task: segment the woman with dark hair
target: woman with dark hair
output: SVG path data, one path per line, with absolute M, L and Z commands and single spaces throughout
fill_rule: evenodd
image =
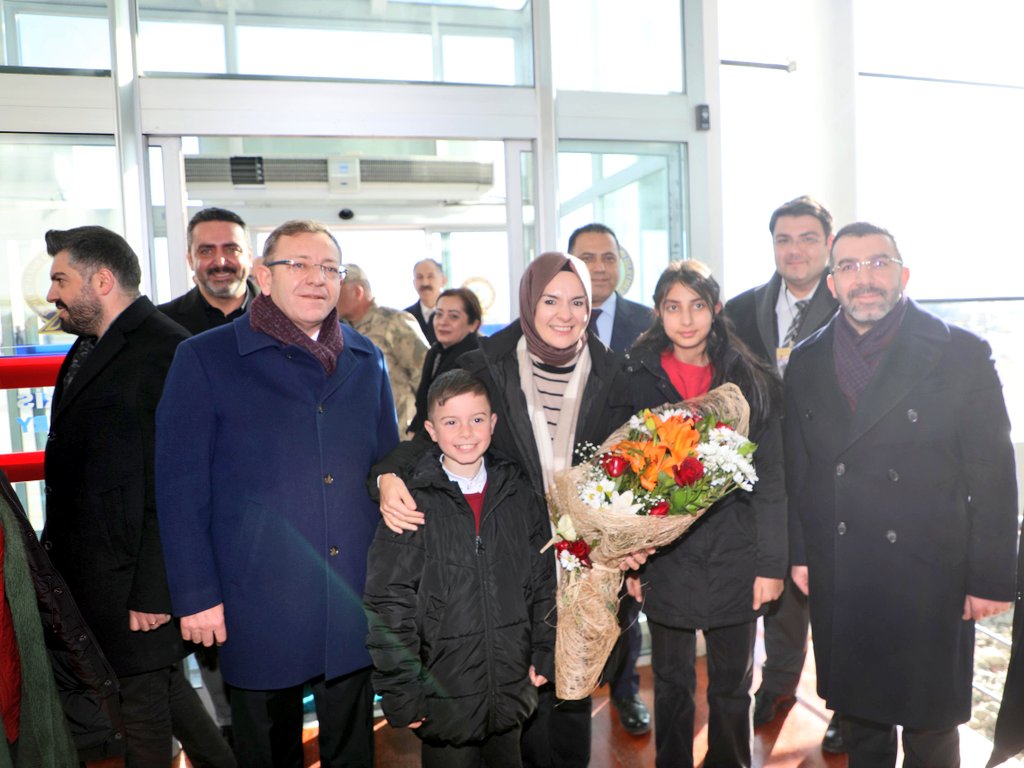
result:
M 456 362 L 462 354 L 478 348 L 479 344 L 478 332 L 482 319 L 482 310 L 478 297 L 471 289 L 460 287 L 445 290 L 438 296 L 432 321 L 437 340 L 427 352 L 419 385 L 416 394 L 416 414 L 407 430 L 409 436 L 423 431 L 427 413 L 427 394 L 431 383 L 441 374 L 458 367 Z
M 494 335 L 480 341 L 480 349 L 461 356 L 458 365 L 477 375 L 486 385 L 497 422 L 491 444 L 494 450 L 512 459 L 524 473 L 535 493 L 537 513 L 547 517 L 546 493 L 556 472 L 574 464 L 574 448 L 583 441 L 597 445 L 632 415 L 625 377 L 613 354 L 587 329 L 590 312 L 590 282 L 588 268 L 577 258 L 559 253 L 545 253 L 533 261 L 524 273 L 519 290 L 520 319 Z M 538 711 L 525 725 L 521 743 L 524 766 L 587 766 L 590 755 L 591 700 L 556 702 L 552 684 L 540 688 Z M 425 521 L 398 475 L 380 475 L 381 511 L 388 526 L 397 533 L 414 528 Z M 646 558 L 646 551 L 630 557 L 629 567 L 638 567 Z M 396 464 L 389 461 L 374 470 L 393 473 Z
M 652 668 L 654 673 L 656 765 L 693 766 L 695 671 L 695 630 L 702 629 L 707 643 L 709 719 L 706 767 L 751 765 L 750 693 L 756 620 L 781 593 L 788 560 L 781 427 L 781 385 L 773 370 L 756 358 L 738 338 L 734 338 L 720 308 L 719 287 L 706 265 L 692 260 L 671 263 L 655 285 L 655 323 L 640 337 L 626 357 L 625 367 L 635 410 L 694 398 L 728 381 L 739 386 L 751 408 L 749 436 L 758 446 L 754 461 L 759 479 L 752 492 L 737 491 L 716 504 L 675 543 L 659 551 L 645 564 L 640 577 L 629 576 L 630 593 L 640 599 L 639 577 L 644 580 L 644 607 L 652 642 Z

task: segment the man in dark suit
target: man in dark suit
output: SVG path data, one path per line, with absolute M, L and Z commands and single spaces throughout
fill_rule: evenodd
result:
M 650 308 L 624 298 L 616 290 L 619 284 L 621 259 L 619 243 L 613 229 L 601 223 L 592 223 L 576 229 L 569 238 L 568 252 L 585 262 L 591 277 L 592 295 L 591 331 L 614 352 L 620 355 L 626 352 L 640 334 L 650 326 L 653 317 Z M 611 690 L 611 698 L 625 731 L 633 735 L 641 735 L 650 731 L 650 715 L 648 707 L 639 695 L 639 675 L 635 667 L 642 647 L 642 633 L 639 621 L 640 603 L 624 595 L 620 602 L 619 621 L 622 633 L 612 654 L 606 673 Z
M 47 252 L 53 257 L 47 300 L 56 305 L 62 330 L 78 336 L 59 372 L 52 403 L 51 427 L 45 452 L 46 520 L 42 541 L 52 561 L 64 577 L 87 622 L 119 677 L 127 766 L 166 766 L 170 762 L 172 725 L 183 740 L 198 738 L 221 748 L 218 765 L 234 765 L 233 757 L 180 670 L 182 643 L 170 615 L 170 599 L 157 523 L 154 481 L 154 426 L 156 409 L 176 347 L 189 333 L 160 313 L 139 290 L 141 271 L 135 254 L 121 236 L 96 225 L 46 233 Z
M 592 223 L 576 229 L 569 238 L 568 252 L 581 259 L 587 266 L 591 276 L 592 292 L 592 308 L 591 323 L 601 341 L 613 351 L 621 355 L 626 352 L 640 334 L 649 328 L 654 317 L 650 308 L 621 296 L 617 290 L 620 279 L 621 256 L 619 243 L 613 230 L 604 224 Z
M 1017 498 L 1013 449 L 1001 386 L 987 342 L 928 313 L 903 295 L 909 276 L 892 235 L 877 226 L 859 222 L 840 229 L 832 243 L 829 287 L 842 307 L 830 323 L 794 350 L 787 369 L 785 394 L 786 468 L 790 502 L 792 579 L 809 596 L 819 694 L 840 713 L 851 768 L 896 765 L 896 725 L 903 726 L 904 766 L 959 767 L 958 725 L 971 717 L 974 621 L 1008 610 L 1014 591 Z
M 769 224 L 773 242 L 776 270 L 770 280 L 731 299 L 723 308 L 738 336 L 760 357 L 783 373 L 793 347 L 828 322 L 838 305 L 826 286 L 828 253 L 832 232 L 832 216 L 822 204 L 806 195 L 783 204 L 772 213 Z M 806 597 L 787 580 L 786 589 L 763 620 L 766 657 L 762 670 L 762 683 L 755 695 L 754 726 L 761 726 L 773 720 L 783 707 L 793 702 L 806 657 L 809 617 Z M 845 751 L 837 717 L 833 717 L 826 730 L 822 745 L 825 751 L 838 754 Z
M 414 266 L 414 286 L 420 298 L 418 302 L 406 307 L 404 311 L 413 315 L 417 320 L 425 338 L 428 342 L 428 346 L 432 346 L 436 341 L 436 336 L 433 328 L 432 319 L 438 297 L 446 284 L 447 279 L 443 271 L 442 265 L 431 257 L 417 262 Z
M 187 261 L 194 274 L 194 287 L 183 295 L 158 307 L 166 315 L 184 327 L 193 335 L 229 322 L 244 313 L 256 292 L 256 287 L 249 279 L 253 264 L 252 249 L 245 222 L 235 212 L 213 207 L 200 210 L 190 220 L 187 233 Z

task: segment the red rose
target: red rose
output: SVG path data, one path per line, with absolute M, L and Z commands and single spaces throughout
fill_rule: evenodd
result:
M 652 506 L 648 513 L 649 516 L 665 516 L 668 514 L 670 506 L 668 501 L 663 500 Z
M 715 426 L 716 428 L 720 428 L 733 429 L 730 425 L 726 423 L 721 421 L 717 421 Z
M 698 459 L 689 455 L 679 464 L 673 468 L 673 473 L 676 484 L 680 486 L 691 485 L 701 478 L 704 474 L 704 467 Z
M 621 456 L 613 454 L 605 454 L 602 458 L 601 463 L 604 470 L 610 478 L 617 478 L 621 476 L 628 465 L 626 459 Z

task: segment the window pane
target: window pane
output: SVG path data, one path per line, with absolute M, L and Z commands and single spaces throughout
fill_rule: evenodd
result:
M 1020 32 L 1024 27 L 1024 4 L 1017 0 L 975 0 L 967 6 L 957 0 L 934 0 L 925 4 L 915 0 L 859 0 L 855 5 L 855 17 L 858 67 L 859 71 L 968 81 L 1024 85 L 1024 48 L 1020 43 Z
M 97 17 L 44 15 L 38 14 L 16 13 L 15 18 L 20 56 L 18 61 L 7 63 L 28 67 L 44 67 L 107 70 L 111 69 L 110 42 L 107 17 L 102 9 L 97 9 Z
M 655 94 L 683 92 L 681 0 L 645 0 L 641 3 L 627 3 L 620 0 L 559 0 L 551 4 L 553 61 L 553 73 L 556 88 L 563 90 L 600 91 Z
M 562 142 L 558 158 L 561 248 L 567 247 L 568 238 L 576 228 L 595 221 L 608 225 L 616 232 L 622 252 L 619 292 L 631 299 L 650 305 L 655 283 L 669 261 L 683 257 L 683 223 L 678 213 L 683 208 L 678 180 L 681 167 L 679 147 L 675 145 L 651 144 L 628 144 L 637 151 L 630 153 L 615 142 Z
M 238 56 L 239 72 L 246 74 L 327 77 L 357 79 L 418 80 L 432 68 L 432 51 L 430 35 L 266 27 L 239 27 L 238 32 L 239 51 Z
M 532 9 L 529 1 L 507 2 L 424 0 L 420 2 L 380 2 L 376 0 L 292 0 L 286 4 L 272 0 L 249 0 L 223 12 L 223 4 L 199 0 L 139 0 L 141 22 L 164 25 L 159 37 L 144 39 L 139 51 L 147 71 L 228 73 L 246 75 L 514 85 L 532 85 Z M 157 46 L 154 52 L 144 50 L 147 46 Z
M 508 38 L 450 36 L 443 37 L 442 48 L 444 75 L 444 81 L 450 83 L 467 83 L 505 85 L 516 85 L 516 67 L 514 41 Z
M 857 195 L 859 216 L 892 230 L 912 274 L 907 293 L 916 298 L 1007 297 L 1024 295 L 1024 266 L 1010 228 L 1024 209 L 1024 190 L 1018 182 L 1024 175 L 1024 146 L 1020 141 L 1020 126 L 1024 125 L 1024 92 L 1009 89 L 860 77 L 858 85 Z M 983 264 L 985 268 L 968 268 L 970 264 Z
M 142 21 L 140 25 L 140 40 L 139 49 L 140 67 L 144 72 L 226 73 L 226 61 L 224 29 L 220 24 Z

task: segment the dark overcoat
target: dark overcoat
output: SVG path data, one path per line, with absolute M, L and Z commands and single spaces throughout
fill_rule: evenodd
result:
M 239 314 L 243 313 L 259 290 L 251 279 L 247 283 L 247 295 L 243 307 L 227 316 L 207 303 L 196 285 L 184 294 L 157 307 L 163 313 L 195 335 L 211 328 L 229 323 Z
M 782 431 L 780 413 L 770 413 L 760 420 L 762 424 L 748 436 L 759 446 L 754 457 L 758 479 L 753 492 L 735 491 L 708 510 L 682 537 L 657 552 L 644 566 L 645 596 L 644 612 L 656 623 L 677 628 L 710 629 L 753 621 L 772 605 L 768 601 L 756 612 L 752 608 L 755 577 L 783 579 L 787 570 L 787 509 L 783 473 Z M 632 351 L 625 362 L 634 412 L 684 400 L 660 365 L 659 355 L 648 350 Z
M 724 314 L 732 323 L 736 334 L 753 352 L 771 365 L 776 366 L 776 351 L 779 335 L 776 306 L 782 285 L 782 277 L 776 272 L 768 282 L 744 292 L 729 300 L 724 307 Z M 826 275 L 822 274 L 797 333 L 796 342 L 802 341 L 824 325 L 835 313 L 838 304 L 826 285 Z
M 180 634 L 173 622 L 147 632 L 130 631 L 128 609 L 156 613 L 170 613 L 171 606 L 157 521 L 153 463 L 155 412 L 176 347 L 189 333 L 159 312 L 146 297 L 139 297 L 116 318 L 81 365 L 69 386 L 64 388 L 64 376 L 82 340 L 76 341 L 60 369 L 52 403 L 51 424 L 45 454 L 46 524 L 41 538 L 52 562 L 66 580 L 83 615 L 119 675 L 134 675 L 179 663 L 182 653 Z
M 792 352 L 785 380 L 785 431 L 787 483 L 790 501 L 792 563 L 809 567 L 811 617 L 819 692 L 832 710 L 878 722 L 927 729 L 947 729 L 970 718 L 974 623 L 961 620 L 966 595 L 1001 601 L 1013 599 L 1016 537 L 1016 481 L 1007 413 L 988 344 L 963 329 L 950 326 L 911 302 L 890 346 L 853 412 L 839 388 L 833 356 L 834 325 L 845 320 L 841 314 Z
M 175 616 L 191 615 L 223 602 L 228 641 L 219 649 L 225 681 L 241 688 L 265 690 L 294 686 L 322 674 L 330 679 L 370 665 L 365 645 L 366 623 L 362 607 L 367 552 L 380 518 L 363 485 L 371 466 L 397 443 L 396 417 L 382 354 L 370 341 L 347 326 L 342 326 L 344 346 L 332 375 L 305 349 L 281 343 L 251 328 L 248 314 L 229 324 L 189 339 L 177 353 L 157 415 L 157 484 L 160 520 Z
M 652 308 L 617 295 L 610 347 L 616 353 L 623 354 L 630 348 L 638 337 L 651 326 L 654 317 Z

